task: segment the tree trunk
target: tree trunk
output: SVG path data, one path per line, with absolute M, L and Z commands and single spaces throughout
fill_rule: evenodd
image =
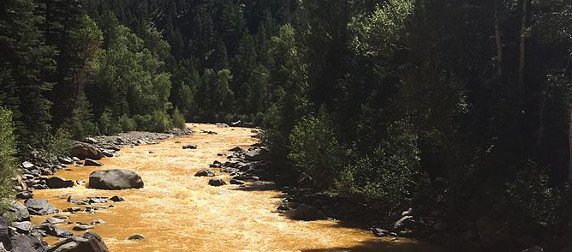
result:
M 503 55 L 502 39 L 501 30 L 500 8 L 499 0 L 495 0 L 494 3 L 494 7 L 495 29 L 495 39 L 497 52 L 498 72 L 499 75 L 502 75 Z

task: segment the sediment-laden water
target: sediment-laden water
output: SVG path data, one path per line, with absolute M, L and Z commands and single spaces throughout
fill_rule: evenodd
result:
M 95 170 L 119 168 L 133 170 L 141 176 L 145 183 L 144 189 L 113 191 L 88 189 L 84 186 L 62 189 L 35 190 L 35 198 L 45 198 L 60 209 L 76 206 L 65 201 L 70 194 L 78 198 L 94 196 L 111 196 L 118 195 L 124 198 L 124 202 L 99 204 L 105 206 L 113 204 L 114 208 L 99 210 L 93 214 L 82 212 L 74 214 L 62 213 L 70 216 L 71 222 L 90 222 L 96 219 L 102 219 L 108 224 L 95 226 L 94 231 L 102 236 L 111 251 L 116 252 L 135 251 L 139 252 L 150 251 L 389 251 L 393 252 L 418 251 L 428 252 L 440 250 L 432 246 L 405 239 L 394 241 L 375 237 L 369 232 L 344 226 L 336 220 L 306 221 L 293 220 L 277 212 L 276 208 L 284 196 L 281 192 L 272 190 L 248 190 L 232 185 L 212 187 L 207 184 L 208 178 L 192 176 L 200 169 L 206 168 L 214 160 L 222 160 L 216 153 L 228 153 L 228 149 L 236 146 L 247 147 L 257 141 L 252 135 L 251 129 L 239 128 L 218 128 L 214 125 L 194 124 L 193 128 L 197 133 L 181 138 L 165 140 L 159 144 L 125 147 L 112 158 L 102 159 L 103 167 L 89 167 L 71 166 L 66 170 L 57 171 L 57 176 L 75 180 L 83 179 L 87 181 L 90 173 Z M 139 241 L 127 241 L 127 237 L 134 234 L 142 234 L 147 239 Z M 183 150 L 182 145 L 191 143 L 199 146 L 194 150 Z M 37 216 L 32 218 L 35 225 L 49 216 Z M 217 135 L 201 134 L 201 129 L 216 131 Z M 229 180 L 228 175 L 217 174 L 221 179 Z M 72 229 L 73 225 L 63 225 L 59 227 Z M 54 243 L 56 238 L 47 238 L 48 242 Z

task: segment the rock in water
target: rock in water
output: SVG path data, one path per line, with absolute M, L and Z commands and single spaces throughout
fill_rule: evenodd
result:
M 87 158 L 84 162 L 84 166 L 103 166 L 103 164 L 99 162 L 92 159 Z
M 79 158 L 82 159 L 91 158 L 89 159 L 97 160 L 101 159 L 105 156 L 104 155 L 99 149 L 94 146 L 90 144 L 84 143 L 77 143 L 71 146 L 70 153 L 71 155 Z
M 105 170 L 95 171 L 90 174 L 89 179 L 89 187 L 94 189 L 117 190 L 136 188 L 144 188 L 144 183 L 139 175 L 132 171 L 119 169 L 115 169 L 113 170 Z
M 197 145 L 195 144 L 190 144 L 183 146 L 183 149 L 197 149 Z
M 86 232 L 81 236 L 76 236 L 68 238 L 59 242 L 52 246 L 47 249 L 48 252 L 109 252 L 107 247 L 102 240 L 100 236 L 94 233 L 90 232 Z
M 44 215 L 56 213 L 58 212 L 58 209 L 51 205 L 47 200 L 43 199 L 27 199 L 24 204 L 31 215 Z
M 51 177 L 46 180 L 46 182 L 47 186 L 52 189 L 63 188 L 67 188 L 72 187 L 74 186 L 74 182 L 71 180 L 64 179 L 59 177 Z
M 136 235 L 133 235 L 127 238 L 127 240 L 144 240 L 145 238 L 145 237 L 139 234 L 134 234 Z
M 205 170 L 201 170 L 197 172 L 194 176 L 201 177 L 213 177 L 215 176 L 215 172 L 213 170 L 203 169 Z
M 208 183 L 210 184 L 208 185 L 215 186 L 222 186 L 226 184 L 226 182 L 224 180 L 220 179 L 210 179 Z

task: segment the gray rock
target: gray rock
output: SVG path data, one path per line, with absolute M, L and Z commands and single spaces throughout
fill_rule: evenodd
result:
M 90 137 L 88 137 L 84 139 L 83 142 L 90 144 L 97 144 L 100 142 L 94 138 Z
M 184 149 L 197 149 L 197 145 L 195 144 L 189 144 L 182 147 Z
M 16 198 L 21 199 L 29 199 L 33 197 L 33 194 L 31 192 L 27 191 L 24 191 L 20 192 L 16 194 Z
M 63 164 L 73 164 L 74 162 L 71 158 L 67 157 L 58 157 L 58 161 Z
M 224 180 L 220 179 L 210 179 L 208 183 L 209 185 L 217 187 L 220 186 L 226 185 L 226 182 Z
M 91 225 L 83 225 L 79 224 L 81 225 L 77 225 L 72 228 L 72 230 L 77 231 L 84 231 L 95 228 Z
M 109 250 L 99 235 L 91 232 L 87 232 L 80 236 L 76 236 L 68 238 L 59 242 L 48 248 L 47 252 L 109 252 Z
M 126 239 L 129 240 L 144 240 L 145 238 L 145 237 L 139 234 L 135 234 L 135 235 L 130 236 Z
M 125 200 L 121 197 L 116 195 L 117 196 L 114 196 L 108 199 L 114 202 L 120 202 Z
M 109 157 L 113 157 L 115 153 L 115 151 L 111 150 L 103 150 L 102 152 L 104 156 Z
M 213 170 L 205 169 L 203 170 L 201 170 L 197 172 L 194 176 L 199 177 L 213 177 L 215 176 L 215 172 Z
M 14 200 L 15 201 L 11 201 L 7 214 L 12 215 L 10 216 L 14 218 L 14 220 L 19 222 L 24 221 L 29 221 L 30 219 L 30 215 L 28 210 L 24 205 L 19 202 Z
M 52 189 L 65 188 L 73 187 L 74 186 L 74 182 L 71 180 L 66 179 L 58 177 L 51 177 L 46 180 L 46 185 L 50 188 Z
M 87 158 L 84 162 L 84 166 L 103 166 L 103 164 L 99 162 L 92 159 Z
M 29 233 L 32 228 L 32 225 L 30 221 L 25 221 L 21 222 L 13 222 L 12 225 L 15 228 L 17 232 L 22 233 Z
M 26 161 L 21 164 L 22 168 L 27 169 L 25 170 L 30 170 L 36 167 L 35 166 L 35 165 L 28 161 Z
M 242 185 L 246 182 L 244 182 L 240 180 L 235 179 L 231 179 L 229 182 L 230 182 L 230 184 L 238 185 Z
M 136 188 L 144 188 L 144 183 L 139 175 L 132 171 L 119 169 L 115 169 L 113 170 L 107 170 L 95 171 L 90 174 L 89 179 L 89 187 L 94 189 L 117 190 Z
M 77 143 L 71 146 L 70 153 L 71 155 L 81 159 L 89 158 L 90 159 L 97 160 L 101 159 L 105 156 L 104 155 L 99 149 L 92 145 L 87 143 Z
M 24 205 L 25 205 L 29 213 L 33 215 L 45 215 L 49 214 L 56 213 L 58 212 L 57 208 L 50 204 L 47 200 L 43 199 L 30 199 L 26 200 Z
M 32 235 L 18 234 L 20 235 L 15 235 L 11 237 L 11 244 L 10 251 L 13 252 L 45 252 L 46 250 L 46 245 L 41 241 L 39 237 Z
M 97 219 L 93 221 L 89 224 L 94 225 L 102 225 L 107 223 L 103 220 L 101 219 Z

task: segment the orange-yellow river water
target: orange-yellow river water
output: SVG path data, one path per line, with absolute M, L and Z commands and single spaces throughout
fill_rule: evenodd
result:
M 60 213 L 69 216 L 71 222 L 90 222 L 96 219 L 102 219 L 108 224 L 95 226 L 92 231 L 100 234 L 112 252 L 196 251 L 343 251 L 438 252 L 438 248 L 411 240 L 403 239 L 392 241 L 387 238 L 377 238 L 367 231 L 343 226 L 336 220 L 304 221 L 293 220 L 275 211 L 284 195 L 278 191 L 270 190 L 246 191 L 234 185 L 215 187 L 207 185 L 208 178 L 192 176 L 200 169 L 207 168 L 213 160 L 225 161 L 216 153 L 228 153 L 228 149 L 237 146 L 245 148 L 257 141 L 252 135 L 251 129 L 239 128 L 218 128 L 214 125 L 200 124 L 188 124 L 196 133 L 183 137 L 165 140 L 156 145 L 143 145 L 130 148 L 126 146 L 114 157 L 101 160 L 103 167 L 68 166 L 72 169 L 57 171 L 57 176 L 75 180 L 83 179 L 87 181 L 90 173 L 98 169 L 131 169 L 141 176 L 145 184 L 143 189 L 112 191 L 89 189 L 84 186 L 62 189 L 35 190 L 35 198 L 46 199 L 60 209 L 76 206 L 66 201 L 69 194 L 81 199 L 91 196 L 122 196 L 126 201 L 114 203 L 114 208 L 99 210 L 93 214 L 82 212 L 74 214 Z M 134 234 L 142 234 L 147 239 L 139 241 L 127 241 L 127 237 Z M 199 146 L 194 150 L 183 150 L 182 145 L 191 143 Z M 49 216 L 37 216 L 32 218 L 35 225 Z M 216 135 L 201 134 L 200 129 L 216 131 Z M 56 238 L 46 238 L 49 243 L 57 242 Z M 58 227 L 72 229 L 72 225 L 62 225 Z M 219 176 L 229 182 L 228 174 Z

